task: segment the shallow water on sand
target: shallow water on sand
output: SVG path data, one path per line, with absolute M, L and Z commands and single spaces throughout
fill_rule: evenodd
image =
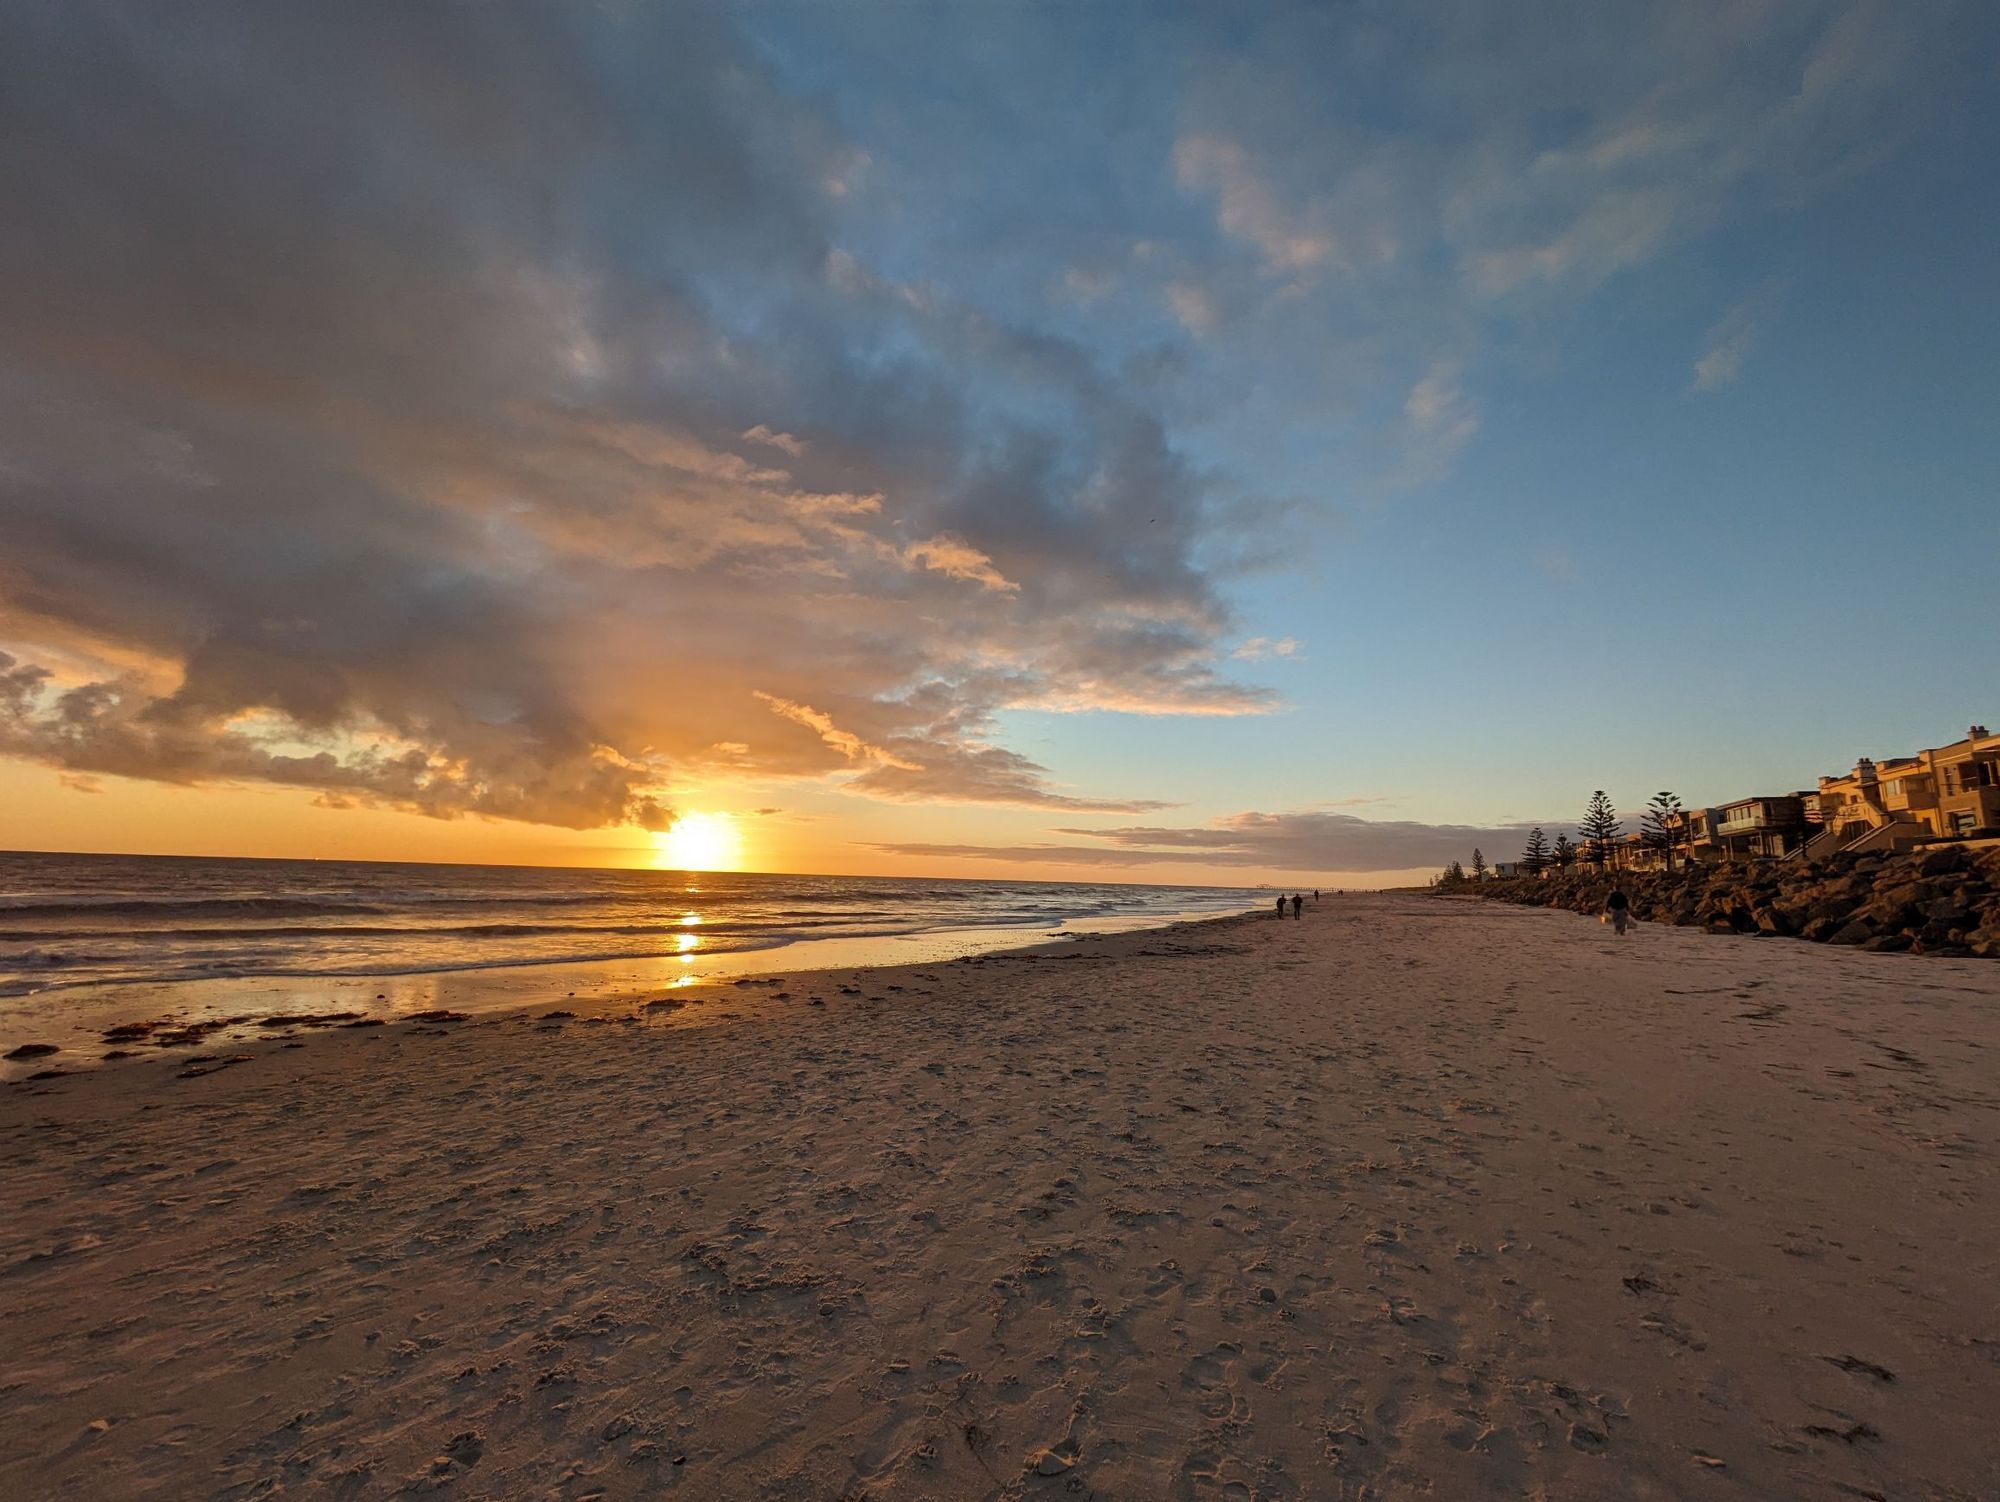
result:
M 0 1045 L 61 1031 L 73 1037 L 125 1022 L 170 1017 L 181 1025 L 252 1013 L 261 1016 L 351 1010 L 366 1015 L 514 1005 L 569 995 L 672 987 L 773 968 L 927 961 L 1033 941 L 1045 935 L 1102 931 L 1226 913 L 1262 904 L 1262 894 L 1239 889 L 927 879 L 0 853 Z

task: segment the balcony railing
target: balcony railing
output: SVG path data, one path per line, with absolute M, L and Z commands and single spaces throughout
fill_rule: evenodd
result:
M 1718 833 L 1729 834 L 1773 827 L 1777 823 L 1760 810 L 1754 812 L 1723 819 L 1716 827 Z

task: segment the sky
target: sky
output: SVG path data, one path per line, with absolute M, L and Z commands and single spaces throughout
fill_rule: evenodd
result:
M 121 5 L 29 0 L 0 12 L 0 847 L 627 866 L 703 851 L 756 870 L 1388 885 L 1574 825 L 1594 788 L 1636 817 L 1658 788 L 1706 806 L 1953 739 L 2000 714 L 1994 579 L 2000 562 L 1999 8 L 1973 3 L 1348 4 L 1344 6 L 996 3 Z

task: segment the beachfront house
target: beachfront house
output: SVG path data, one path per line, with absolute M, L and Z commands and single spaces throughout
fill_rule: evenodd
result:
M 1879 762 L 1863 756 L 1850 773 L 1819 779 L 1818 796 L 1825 830 L 1808 853 L 1815 856 L 1837 850 L 1891 850 L 1907 848 L 1929 838 L 1969 835 L 1983 829 L 2000 828 L 2000 736 L 1992 735 L 1984 725 L 1973 724 L 1965 737 L 1949 745 Z
M 1681 852 L 1685 858 L 1698 862 L 1713 862 L 1723 859 L 1723 848 L 1715 829 L 1721 818 L 1720 810 L 1711 807 L 1684 810 L 1678 832 L 1681 837 Z
M 1665 864 L 1664 853 L 1648 844 L 1645 834 L 1635 832 L 1622 835 L 1613 845 L 1610 864 L 1615 870 L 1650 871 L 1663 869 Z
M 1688 865 L 1711 863 L 1730 858 L 1714 831 L 1721 815 L 1716 809 L 1695 809 L 1667 819 L 1666 833 L 1671 842 L 1671 866 L 1677 870 Z M 1659 871 L 1669 868 L 1668 851 L 1650 842 L 1655 837 L 1650 833 L 1630 835 L 1620 842 L 1618 864 L 1625 868 L 1646 871 Z
M 1782 857 L 1803 846 L 1812 831 L 1806 819 L 1800 794 L 1743 798 L 1721 806 L 1712 832 L 1725 860 L 1741 860 Z
M 1925 753 L 1938 779 L 1940 834 L 1968 835 L 1979 829 L 2000 830 L 2000 736 L 1990 734 L 1984 725 L 1972 725 L 1965 739 Z

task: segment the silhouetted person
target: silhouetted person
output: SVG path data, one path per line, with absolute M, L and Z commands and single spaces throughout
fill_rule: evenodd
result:
M 1281 893 L 1276 899 L 1276 908 L 1277 914 L 1281 919 L 1285 915 L 1285 911 L 1287 904 L 1287 898 Z
M 1317 903 L 1320 899 L 1321 894 L 1319 889 L 1314 889 L 1313 894 L 1313 900 Z
M 1622 937 L 1625 933 L 1630 919 L 1630 907 L 1628 898 L 1621 889 L 1614 888 L 1606 900 L 1605 909 L 1616 934 Z
M 1299 894 L 1295 893 L 1290 899 L 1294 918 L 1299 919 L 1301 915 L 1303 900 Z

